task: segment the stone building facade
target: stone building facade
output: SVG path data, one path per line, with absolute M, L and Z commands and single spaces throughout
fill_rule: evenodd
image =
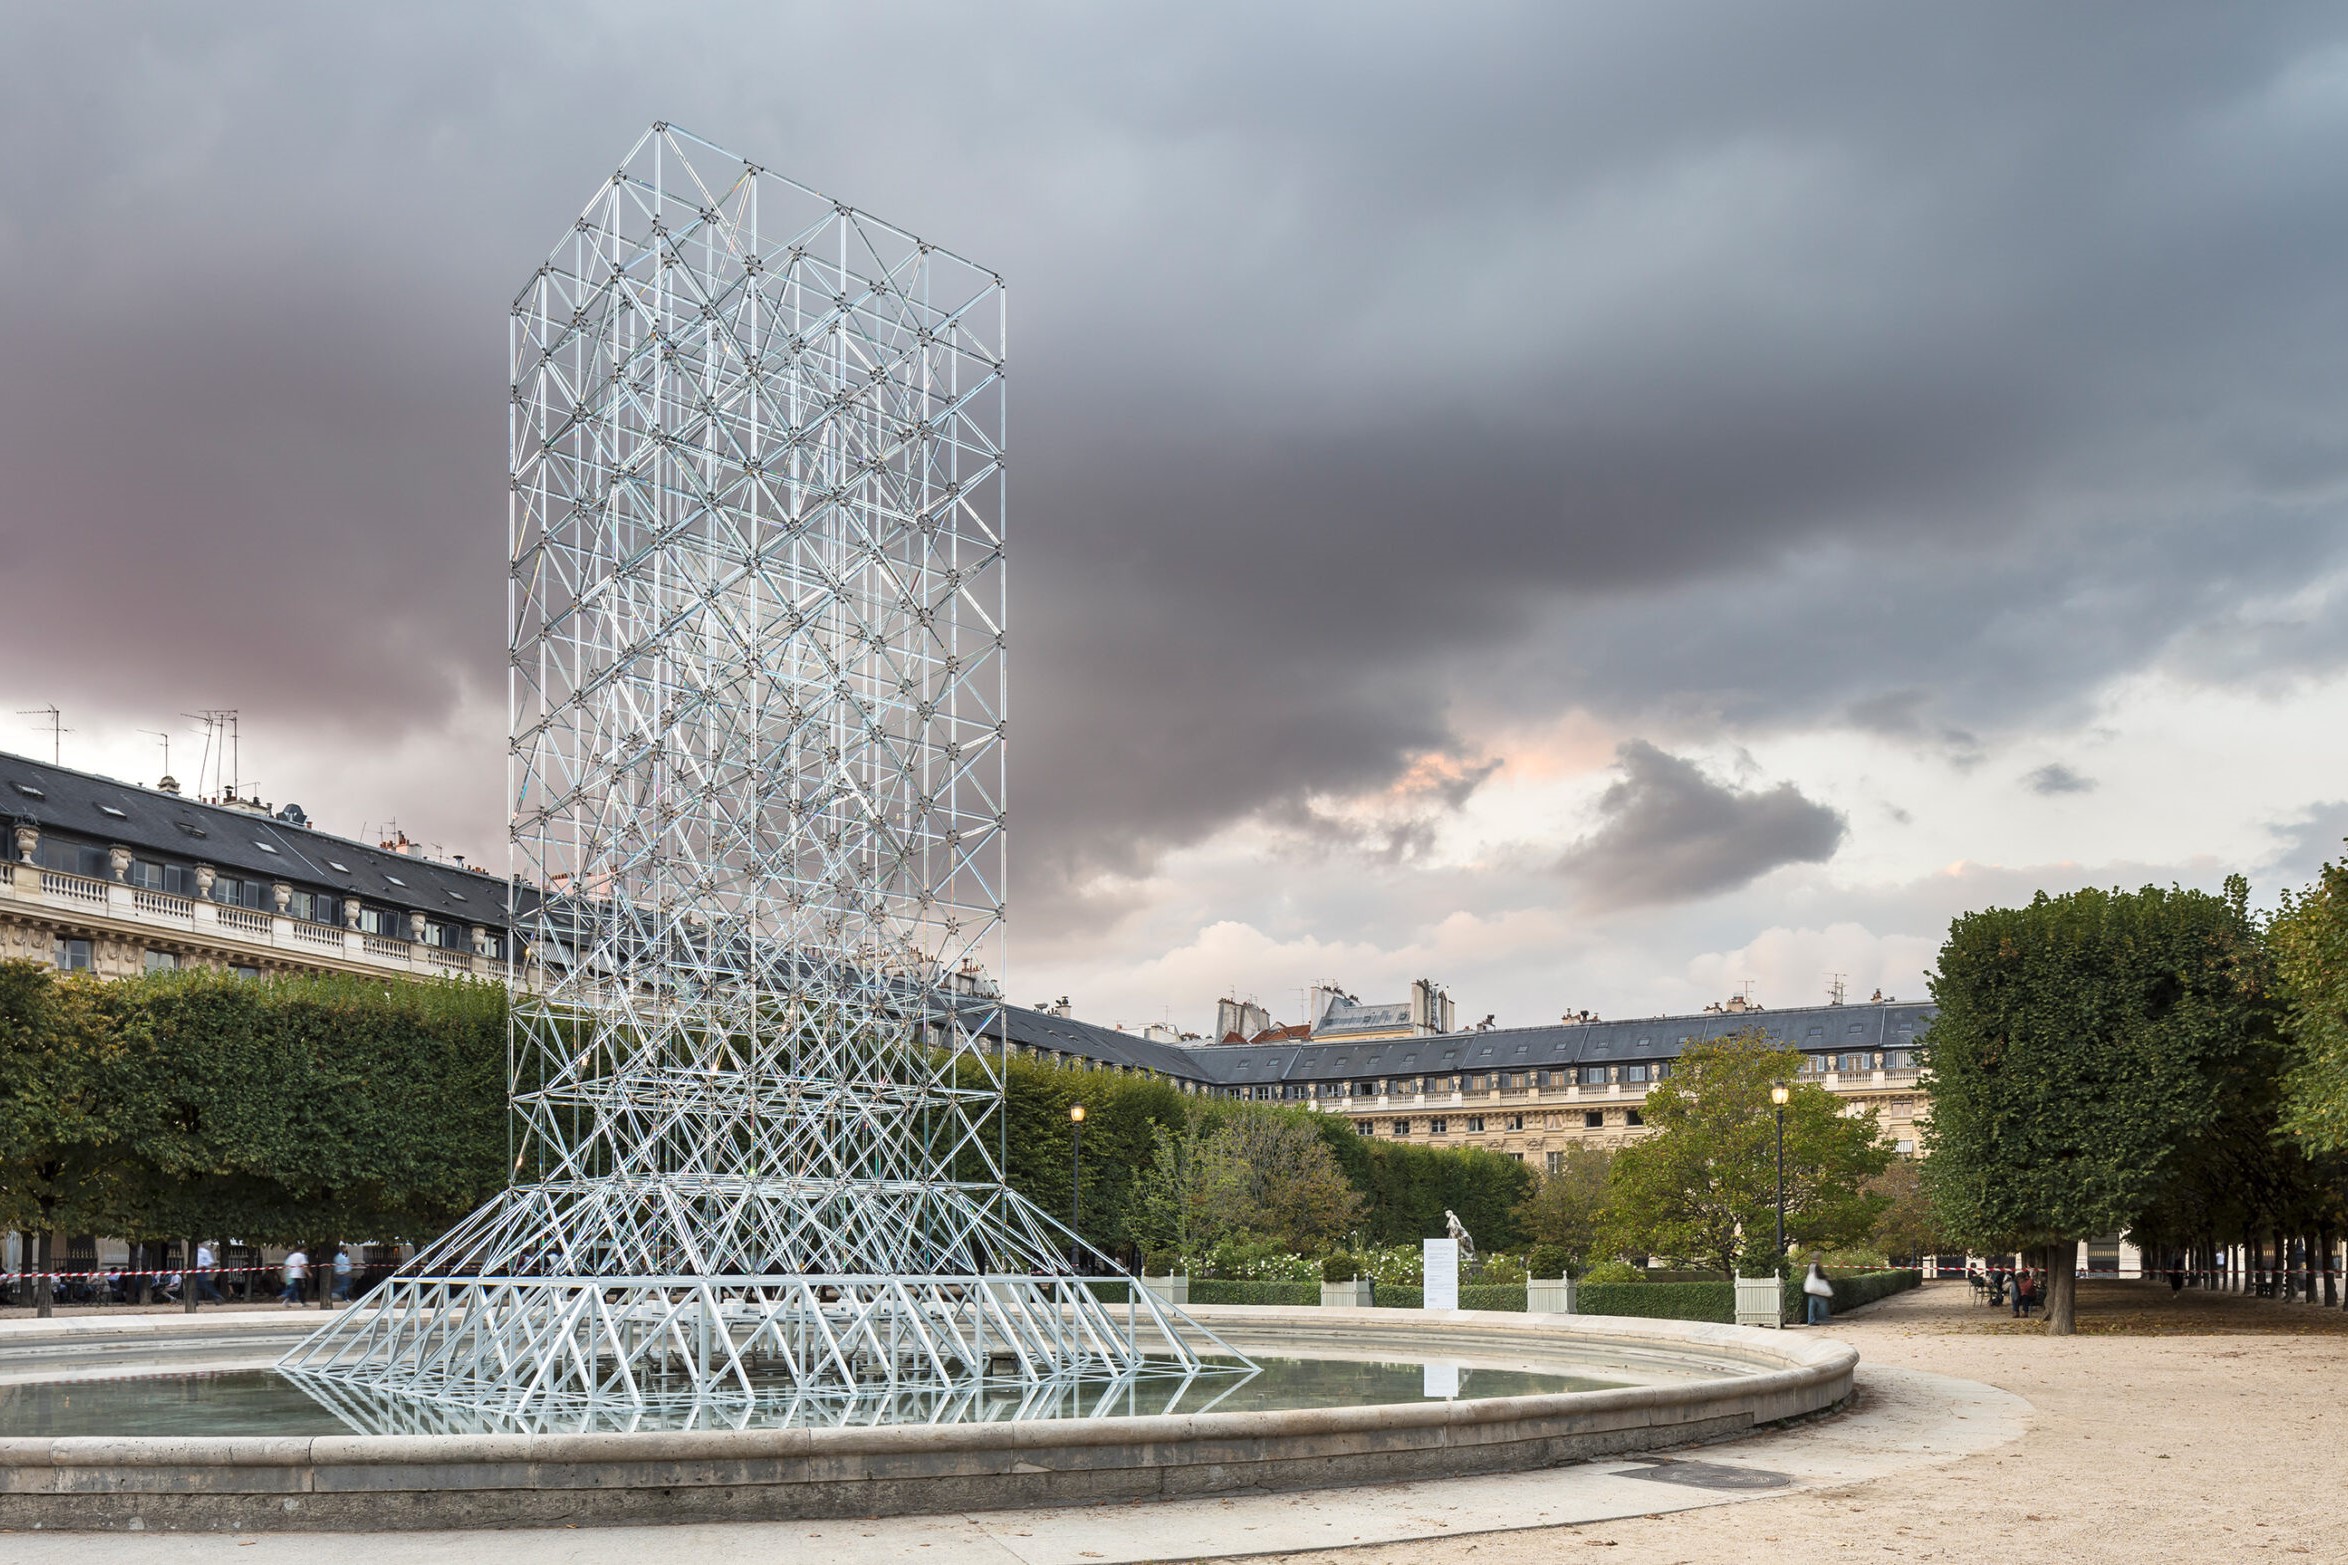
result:
M 1641 1110 L 1648 1092 L 1689 1044 L 1754 1031 L 1804 1056 L 1803 1075 L 1860 1111 L 1872 1111 L 1899 1151 L 1915 1152 L 1926 1110 L 1915 1051 L 1934 1010 L 1929 1004 L 1892 1001 L 1773 1011 L 1750 1008 L 1693 1015 L 1407 1035 L 1360 1041 L 1333 1037 L 1191 1048 L 1013 1006 L 1005 1014 L 1012 1051 L 1076 1066 L 1160 1076 L 1189 1092 L 1292 1105 L 1345 1116 L 1363 1135 L 1421 1145 L 1486 1147 L 1542 1168 L 1573 1143 L 1616 1146 L 1644 1134 Z
M 253 802 L 198 802 L 167 787 L 145 788 L 12 755 L 0 755 L 0 816 L 5 816 L 8 859 L 0 868 L 0 959 L 28 959 L 113 978 L 164 968 L 201 966 L 258 976 L 290 971 L 502 978 L 507 948 L 506 882 L 457 863 L 430 860 L 409 845 L 375 846 L 313 830 L 297 808 L 273 813 Z

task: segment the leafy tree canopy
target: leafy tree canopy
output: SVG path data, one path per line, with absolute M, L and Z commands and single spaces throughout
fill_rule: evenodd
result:
M 2184 1160 L 2237 1120 L 2234 1099 L 2269 1075 L 2262 1056 L 2272 1037 L 2263 954 L 2238 880 L 2225 896 L 2149 887 L 2134 893 L 2092 890 L 1964 915 L 1954 922 L 1932 988 L 1939 1010 L 1921 1049 L 1932 1114 L 1927 1178 L 1936 1209 L 1955 1238 L 1985 1252 L 2057 1244 L 2126 1229 L 2160 1198 Z
M 2282 1109 L 2282 1127 L 2312 1152 L 2348 1155 L 2348 863 L 2326 863 L 2315 885 L 2297 896 L 2287 892 L 2270 928 L 2270 939 L 2288 1003 L 2285 1027 L 2292 1053 Z
M 1777 1120 L 1770 1089 L 1781 1082 L 1790 1088 L 1784 1111 L 1784 1176 L 1788 1243 L 1835 1249 L 1866 1237 L 1885 1202 L 1865 1187 L 1893 1155 L 1871 1112 L 1852 1116 L 1822 1085 L 1798 1080 L 1803 1057 L 1756 1030 L 1686 1047 L 1668 1078 L 1649 1089 L 1643 1113 L 1652 1133 L 1614 1153 L 1604 1235 L 1608 1247 L 1622 1254 L 1658 1254 L 1674 1264 L 1763 1273 L 1776 1268 Z
M 1578 1276 L 1597 1254 L 1605 1222 L 1613 1157 L 1608 1149 L 1576 1143 L 1564 1149 L 1555 1168 L 1543 1174 L 1534 1189 L 1518 1207 L 1517 1216 L 1526 1236 L 1534 1243 L 1562 1250 L 1568 1270 Z

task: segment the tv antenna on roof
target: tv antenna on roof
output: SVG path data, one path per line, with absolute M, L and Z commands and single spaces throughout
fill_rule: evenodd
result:
M 44 708 L 30 709 L 20 709 L 18 715 L 43 716 L 47 718 L 52 737 L 53 765 L 61 764 L 61 735 L 72 730 L 62 727 L 60 709 L 52 704 Z
M 238 797 L 241 781 L 238 772 L 239 737 L 237 709 L 210 709 L 184 715 L 202 724 L 204 732 L 204 751 L 195 778 L 197 794 L 213 802 Z M 210 794 L 203 792 L 208 777 L 212 786 Z
M 1840 1006 L 1845 1003 L 1847 973 L 1835 972 L 1828 975 L 1829 981 L 1828 993 L 1831 1005 Z

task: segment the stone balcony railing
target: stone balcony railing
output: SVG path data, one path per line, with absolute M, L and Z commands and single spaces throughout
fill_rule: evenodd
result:
M 1643 1102 L 1654 1082 L 1611 1081 L 1604 1083 L 1557 1083 L 1516 1088 L 1493 1088 L 1473 1090 L 1397 1091 L 1374 1095 L 1327 1096 L 1300 1100 L 1303 1106 L 1321 1111 L 1372 1115 L 1405 1111 L 1454 1110 L 1497 1104 L 1532 1107 L 1613 1105 L 1634 1107 Z M 1818 1073 L 1804 1078 L 1838 1094 L 1915 1086 L 1921 1074 L 1914 1066 L 1860 1071 Z
M 354 967 L 419 977 L 460 976 L 499 980 L 507 975 L 503 958 L 326 925 L 18 863 L 0 867 L 0 908 L 41 909 L 127 937 L 148 932 L 168 932 L 196 940 L 227 958 L 275 954 L 280 965 Z

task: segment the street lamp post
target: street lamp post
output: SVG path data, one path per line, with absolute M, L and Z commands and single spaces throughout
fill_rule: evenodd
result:
M 1785 1107 L 1790 1097 L 1790 1087 L 1781 1081 L 1772 1084 L 1770 1095 L 1775 1115 L 1776 1147 L 1776 1262 L 1781 1272 L 1786 1251 L 1784 1133 Z
M 1073 1134 L 1071 1189 L 1072 1235 L 1071 1258 L 1071 1271 L 1081 1271 L 1081 1241 L 1078 1235 L 1081 1217 L 1081 1138 L 1086 1112 L 1084 1104 L 1078 1103 L 1071 1106 L 1069 1113 Z

